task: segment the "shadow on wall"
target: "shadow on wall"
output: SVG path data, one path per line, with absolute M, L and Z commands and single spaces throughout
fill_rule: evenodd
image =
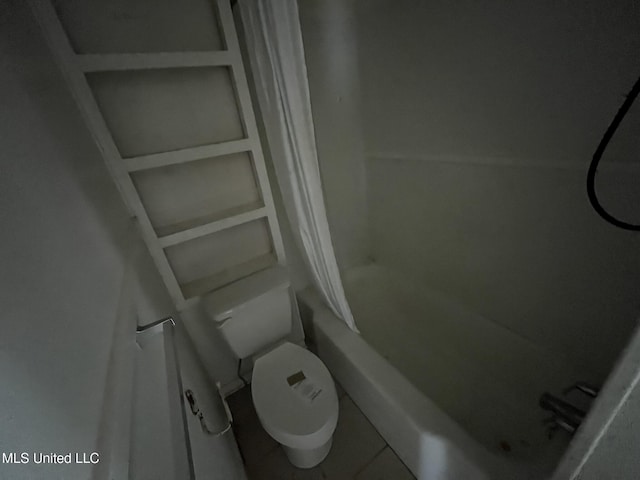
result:
M 608 123 L 638 76 L 637 52 L 640 47 L 640 12 L 632 0 L 620 1 L 615 7 L 593 0 L 581 3 L 505 2 L 488 5 L 468 1 L 458 2 L 356 1 L 359 71 L 367 162 L 367 194 L 373 258 L 379 263 L 411 275 L 458 299 L 476 312 L 556 352 L 565 353 L 603 380 L 631 332 L 640 311 L 636 288 L 640 280 L 640 236 L 618 231 L 600 220 L 588 204 L 585 186 L 589 160 Z M 630 222 L 638 221 L 640 172 L 635 162 L 640 146 L 640 106 L 637 102 L 608 149 L 597 177 L 597 188 L 606 209 Z
M 5 93 L 4 115 L 11 116 L 5 120 L 14 125 L 13 131 L 21 133 L 22 137 L 13 139 L 14 152 L 8 152 L 15 158 L 24 157 L 30 174 L 47 176 L 52 194 L 63 188 L 80 189 L 86 205 L 92 209 L 105 237 L 119 250 L 125 250 L 128 237 L 128 214 L 98 150 L 78 110 L 38 26 L 25 3 L 11 0 L 1 8 L 8 13 L 2 18 L 3 30 L 7 35 L 7 41 L 2 43 L 2 53 L 7 57 L 8 75 L 25 90 L 12 95 Z M 30 183 L 24 183 L 21 188 L 28 189 Z M 37 131 L 37 143 L 31 140 Z M 40 162 L 41 157 L 47 157 L 47 162 Z M 64 179 L 60 173 L 64 170 Z
M 4 387 L 0 393 L 0 422 L 3 426 L 0 442 L 1 451 L 79 451 L 97 446 L 116 429 L 111 420 L 118 391 L 106 396 L 114 379 L 111 359 L 119 349 L 120 320 L 133 334 L 136 314 L 130 304 L 136 303 L 141 320 L 148 321 L 169 313 L 162 286 L 148 258 L 136 257 L 141 242 L 69 93 L 25 2 L 11 1 L 0 4 L 0 62 L 4 69 L 0 81 L 3 94 L 3 107 L 0 112 L 2 150 L 4 158 L 0 180 L 0 221 L 3 226 L 0 300 L 4 315 L 0 352 Z M 91 476 L 82 472 L 92 466 L 60 466 L 60 475 L 70 478 Z M 38 477 L 37 465 L 16 465 L 14 479 L 24 475 Z M 126 270 L 140 268 L 138 285 L 127 291 Z
M 237 387 L 238 377 L 238 360 L 219 332 L 214 321 L 209 318 L 199 303 L 181 312 L 181 317 L 190 338 L 210 380 L 213 386 L 219 381 L 224 390 L 224 386 Z
M 578 169 L 528 169 L 486 165 L 435 163 L 418 159 L 374 158 L 369 161 L 369 196 L 375 255 L 378 263 L 404 273 L 450 295 L 476 312 L 557 353 L 568 356 L 594 373 L 596 382 L 604 379 L 635 325 L 639 310 L 636 287 L 640 279 L 640 236 L 616 230 L 600 220 L 591 209 L 586 198 L 583 172 Z M 640 176 L 621 172 L 603 174 L 600 188 L 605 199 L 611 198 L 611 189 L 620 187 L 630 192 Z M 632 205 L 640 204 L 637 188 L 616 211 L 632 213 Z M 607 324 L 605 336 L 601 330 Z
M 40 176 L 47 179 L 47 188 L 62 201 L 64 193 L 77 190 L 82 199 L 82 206 L 90 210 L 92 228 L 98 228 L 100 237 L 113 247 L 105 250 L 117 252 L 122 262 L 135 261 L 133 272 L 137 278 L 139 323 L 144 324 L 170 314 L 174 307 L 138 232 L 135 220 L 129 213 L 94 141 L 43 38 L 39 28 L 25 4 L 11 1 L 9 9 L 12 13 L 5 18 L 9 41 L 3 44 L 15 82 L 25 88 L 24 93 L 8 95 L 4 110 L 5 114 L 20 111 L 21 115 L 14 115 L 11 120 L 24 138 L 15 141 L 16 150 L 13 157 L 25 157 L 24 167 L 35 181 Z M 21 184 L 22 191 L 27 192 L 31 186 L 28 181 Z M 38 143 L 29 140 L 35 131 L 38 135 Z M 68 210 L 60 209 L 60 215 L 69 214 Z
M 567 2 L 501 2 L 486 4 L 465 0 L 454 3 L 443 1 L 421 2 L 413 0 L 360 0 L 355 2 L 358 10 L 358 46 L 365 142 L 368 153 L 446 154 L 553 160 L 588 160 L 610 120 L 639 74 L 637 52 L 640 48 L 640 13 L 634 0 L 620 0 L 614 6 L 598 0 L 586 0 L 578 4 Z M 619 161 L 633 161 L 629 154 L 640 149 L 638 134 L 617 139 L 620 145 L 609 148 L 608 157 Z

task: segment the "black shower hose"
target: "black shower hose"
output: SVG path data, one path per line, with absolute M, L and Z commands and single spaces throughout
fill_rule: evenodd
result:
M 631 224 L 618 219 L 606 211 L 600 203 L 595 192 L 595 179 L 597 168 L 602 156 L 614 134 L 640 92 L 640 76 L 629 93 L 627 95 L 625 100 L 607 129 L 604 134 L 594 154 L 589 167 L 587 178 L 587 191 L 590 203 L 597 213 L 606 221 L 615 226 L 626 230 L 635 231 L 640 231 L 640 224 Z

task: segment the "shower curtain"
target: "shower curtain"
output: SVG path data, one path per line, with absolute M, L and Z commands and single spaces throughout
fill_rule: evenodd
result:
M 284 201 L 286 213 L 292 227 L 294 237 L 302 252 L 315 284 L 329 308 L 353 330 L 358 331 L 345 296 L 331 240 L 325 209 L 321 185 L 303 46 L 296 0 L 240 0 L 238 4 L 259 103 L 265 123 L 266 134 Z

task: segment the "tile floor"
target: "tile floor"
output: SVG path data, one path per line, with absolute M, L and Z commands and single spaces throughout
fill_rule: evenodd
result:
M 252 403 L 250 385 L 227 398 L 234 419 L 234 432 L 245 463 L 248 480 L 318 480 L 322 479 L 337 480 L 410 480 L 415 478 L 387 444 L 346 393 L 337 385 L 340 407 L 339 418 L 330 453 L 321 464 L 311 469 L 299 469 L 290 464 L 279 444 L 262 429 Z

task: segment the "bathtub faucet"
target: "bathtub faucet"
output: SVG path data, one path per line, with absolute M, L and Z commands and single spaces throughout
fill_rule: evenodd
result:
M 553 415 L 549 421 L 554 424 L 551 428 L 550 433 L 553 433 L 557 427 L 562 428 L 570 433 L 574 433 L 580 425 L 586 414 L 586 412 L 559 398 L 547 392 L 541 395 L 539 403 L 540 407 L 545 410 L 551 411 Z
M 560 398 L 546 392 L 541 395 L 539 402 L 540 407 L 553 413 L 553 417 L 544 422 L 552 424 L 549 430 L 549 436 L 551 437 L 559 427 L 573 434 L 582 422 L 586 415 L 585 411 Z M 577 382 L 562 392 L 566 395 L 575 390 L 595 399 L 599 392 L 598 388 L 586 382 Z

